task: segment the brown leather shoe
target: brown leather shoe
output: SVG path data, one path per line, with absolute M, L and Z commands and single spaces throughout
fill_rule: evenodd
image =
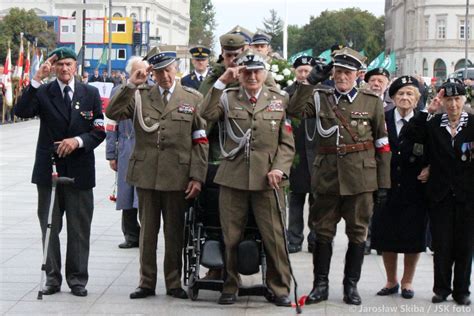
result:
M 181 288 L 176 288 L 174 289 L 167 290 L 166 294 L 175 298 L 186 299 L 188 299 L 188 296 L 185 290 Z

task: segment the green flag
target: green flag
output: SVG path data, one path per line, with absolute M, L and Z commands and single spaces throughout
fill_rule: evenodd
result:
M 329 49 L 324 51 L 317 57 L 324 58 L 326 62 L 326 64 L 327 64 L 331 62 L 331 50 Z
M 304 56 L 313 56 L 313 51 L 312 49 L 308 49 L 297 53 L 291 56 L 288 60 L 289 63 L 292 64 L 293 64 L 295 60 L 299 57 Z
M 366 53 L 364 49 L 359 52 L 362 56 L 366 56 Z
M 106 65 L 107 63 L 108 58 L 107 58 L 108 56 L 107 51 L 107 47 L 104 47 L 102 53 L 102 54 L 96 67 L 97 70 L 100 66 L 101 65 Z
M 369 71 L 376 68 L 382 67 L 384 66 L 380 66 L 383 64 L 385 58 L 385 54 L 386 53 L 382 52 L 373 60 L 371 62 L 368 66 L 367 69 Z
M 383 62 L 380 67 L 382 67 L 386 69 L 391 73 L 394 73 L 396 70 L 395 53 L 393 52 L 388 56 L 386 56 Z

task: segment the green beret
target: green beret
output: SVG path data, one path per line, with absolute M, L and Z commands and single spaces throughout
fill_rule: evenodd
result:
M 60 60 L 68 58 L 73 58 L 71 59 L 77 60 L 77 56 L 75 52 L 71 48 L 67 47 L 59 47 L 61 48 L 57 48 L 51 52 L 48 56 L 48 58 L 54 55 L 58 56 L 57 57 L 57 61 Z
M 242 35 L 236 34 L 225 34 L 220 37 L 220 41 L 221 47 L 225 50 L 236 50 L 242 48 L 246 44 L 245 39 Z

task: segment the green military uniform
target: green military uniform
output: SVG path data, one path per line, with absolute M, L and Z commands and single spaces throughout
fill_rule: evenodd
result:
M 140 85 L 138 90 L 142 105 L 140 114 L 136 107 L 136 89 L 125 84 L 113 97 L 106 111 L 107 117 L 116 120 L 134 118 L 134 128 L 136 136 L 136 144 L 129 163 L 127 178 L 127 182 L 136 187 L 139 199 L 141 228 L 140 235 L 140 288 L 155 290 L 157 273 L 156 258 L 157 237 L 160 227 L 160 216 L 163 215 L 164 223 L 165 245 L 164 271 L 167 290 L 181 288 L 181 281 L 184 213 L 187 207 L 184 191 L 191 179 L 204 182 L 207 168 L 207 158 L 208 146 L 205 134 L 205 121 L 199 116 L 197 108 L 203 97 L 198 92 L 175 83 L 175 87 L 166 106 L 157 86 Z M 139 120 L 141 115 L 147 129 L 155 125 L 155 130 L 146 132 Z
M 202 117 L 211 122 L 222 120 L 225 125 L 223 99 L 227 100 L 229 108 L 227 115 L 233 130 L 238 134 L 240 129 L 250 133 L 246 148 L 242 148 L 233 158 L 223 160 L 220 165 L 215 178 L 215 182 L 221 185 L 219 202 L 220 206 L 220 215 L 226 249 L 226 267 L 228 275 L 224 285 L 223 293 L 235 293 L 238 289 L 237 257 L 236 253 L 247 219 L 248 207 L 251 206 L 266 249 L 268 267 L 267 274 L 267 284 L 276 296 L 288 295 L 290 288 L 290 275 L 287 257 L 285 251 L 283 231 L 280 221 L 280 212 L 285 210 L 279 210 L 271 188 L 267 181 L 267 173 L 276 168 L 288 176 L 294 154 L 294 143 L 291 130 L 287 129 L 285 122 L 286 115 L 285 111 L 288 101 L 288 95 L 276 89 L 263 86 L 255 106 L 252 106 L 243 88 L 230 88 L 223 91 L 213 87 L 206 97 L 201 108 Z M 229 152 L 238 145 L 228 137 L 223 150 Z M 280 201 L 283 201 L 283 194 L 280 189 Z

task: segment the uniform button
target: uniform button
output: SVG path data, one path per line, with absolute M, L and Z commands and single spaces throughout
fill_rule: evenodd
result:
M 400 155 L 401 153 L 399 150 L 397 154 Z
M 165 130 L 165 127 L 162 127 L 161 130 Z
M 343 139 L 345 137 L 341 135 L 340 134 L 340 138 Z
M 251 151 L 254 151 L 256 149 L 253 147 L 251 147 Z
M 166 118 L 166 116 L 163 116 L 162 119 L 165 120 Z
M 255 137 L 252 137 L 252 141 L 255 141 Z
M 255 121 L 258 119 L 255 117 L 252 119 Z
M 165 140 L 165 137 L 161 137 L 161 140 Z
M 399 183 L 396 185 L 399 187 L 401 187 L 401 184 Z
M 341 110 L 345 111 L 345 107 L 342 107 Z
M 253 127 L 254 132 L 256 129 L 257 131 L 257 127 Z
M 397 171 L 400 171 L 402 169 L 399 167 L 397 167 Z

